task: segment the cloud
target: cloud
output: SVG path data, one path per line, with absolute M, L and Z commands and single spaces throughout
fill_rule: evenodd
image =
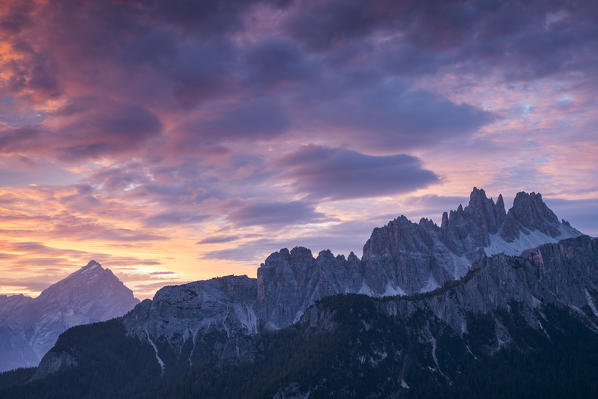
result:
M 171 271 L 158 271 L 154 272 L 151 272 L 150 275 L 155 276 L 172 275 L 176 275 L 176 273 Z
M 9 154 L 20 154 L 18 153 L 49 155 L 59 159 L 71 162 L 92 158 L 129 152 L 139 149 L 147 141 L 158 136 L 162 128 L 161 123 L 153 113 L 141 106 L 129 104 L 100 104 L 95 100 L 81 108 L 74 108 L 70 105 L 58 111 L 52 125 L 43 124 L 32 126 L 0 129 L 0 153 Z
M 301 129 L 329 135 L 332 140 L 348 140 L 355 146 L 393 149 L 436 144 L 448 137 L 468 135 L 492 121 L 492 115 L 471 105 L 455 103 L 439 94 L 411 88 L 389 81 L 388 71 L 354 58 L 366 57 L 375 63 L 386 53 L 372 48 L 365 40 L 379 28 L 404 29 L 399 25 L 389 24 L 397 14 L 407 19 L 413 13 L 426 14 L 413 5 L 396 8 L 386 1 L 369 6 L 357 2 L 328 1 L 308 12 L 284 2 L 226 2 L 215 4 L 174 4 L 157 1 L 138 3 L 104 3 L 85 1 L 74 7 L 51 3 L 23 13 L 12 7 L 15 23 L 21 28 L 10 30 L 9 42 L 28 44 L 19 51 L 18 64 L 13 74 L 15 81 L 34 82 L 35 65 L 53 65 L 44 69 L 49 77 L 38 82 L 55 80 L 55 94 L 68 104 L 61 110 L 44 113 L 44 123 L 18 127 L 29 132 L 9 130 L 0 133 L 0 149 L 47 155 L 70 162 L 143 153 L 152 140 L 159 153 L 186 148 L 198 151 L 241 140 L 274 140 L 292 130 Z M 301 44 L 301 33 L 286 37 L 279 31 L 247 41 L 238 41 L 240 31 L 250 37 L 260 28 L 244 22 L 260 17 L 253 5 L 259 3 L 266 14 L 290 5 L 278 28 L 309 26 L 310 17 L 323 23 L 315 31 L 324 36 L 336 31 L 352 44 L 343 56 L 323 54 Z M 23 86 L 12 90 L 17 95 L 44 91 Z M 45 16 L 44 23 L 34 23 L 41 15 Z M 178 128 L 162 131 L 174 123 Z M 315 42 L 327 43 L 319 37 Z M 174 141 L 180 145 L 168 147 Z
M 422 168 L 420 159 L 404 154 L 385 156 L 372 156 L 349 150 L 310 145 L 301 148 L 294 152 L 283 157 L 276 162 L 275 166 L 284 169 L 281 177 L 291 181 L 291 187 L 297 192 L 307 194 L 313 198 L 338 200 L 342 199 L 372 197 L 408 192 L 439 182 L 439 177 L 431 171 Z
M 456 104 L 432 92 L 421 90 L 414 91 L 406 90 L 399 83 L 385 82 L 352 92 L 348 92 L 345 97 L 319 105 L 313 112 L 320 121 L 319 128 L 323 130 L 329 130 L 363 148 L 387 151 L 438 144 L 455 137 L 465 137 L 493 120 L 495 116 L 491 113 L 466 104 Z M 355 101 L 356 96 L 359 100 Z
M 103 252 L 94 252 L 53 247 L 37 242 L 21 242 L 2 240 L 0 244 L 0 250 L 4 251 L 0 256 L 5 261 L 0 270 L 8 275 L 15 274 L 24 277 L 31 274 L 53 276 L 52 283 L 83 266 L 93 259 L 97 260 L 105 267 L 109 267 L 115 270 L 124 270 L 131 267 L 158 266 L 162 264 L 160 260 L 153 258 L 146 258 L 131 256 L 120 256 Z
M 0 241 L 0 248 L 4 251 L 23 253 L 34 253 L 38 255 L 45 255 L 58 257 L 86 257 L 90 255 L 89 252 L 69 249 L 61 249 L 50 247 L 41 242 L 23 241 L 18 242 L 4 241 Z
M 200 223 L 205 220 L 209 216 L 205 215 L 199 215 L 191 212 L 173 211 L 168 211 L 155 214 L 145 219 L 144 223 L 148 226 L 155 227 L 164 227 L 176 225 L 187 224 L 195 224 Z
M 78 241 L 93 240 L 100 240 L 109 242 L 138 243 L 149 241 L 162 241 L 168 238 L 153 232 L 146 232 L 141 228 L 136 229 L 120 226 L 112 220 L 106 221 L 96 217 L 83 217 L 64 212 L 53 215 L 27 215 L 16 213 L 0 216 L 0 220 L 11 224 L 19 223 L 22 228 L 18 229 L 4 228 L 0 229 L 5 236 L 18 237 L 26 236 L 30 238 L 34 237 L 40 239 L 73 239 Z M 44 226 L 44 230 L 40 230 L 40 226 Z M 99 214 L 105 213 L 102 209 Z M 122 214 L 127 213 L 121 210 Z
M 377 21 L 376 14 L 369 12 L 367 3 L 356 1 L 334 1 L 314 2 L 309 5 L 297 3 L 294 11 L 286 22 L 285 27 L 290 35 L 304 43 L 312 49 L 322 51 L 334 46 L 345 45 L 351 40 L 369 34 L 375 26 Z
M 128 228 L 116 227 L 109 225 L 103 224 L 95 219 L 78 217 L 70 215 L 65 215 L 54 223 L 53 229 L 45 234 L 55 237 L 65 237 L 74 238 L 78 240 L 103 240 L 119 242 L 127 242 L 150 241 L 164 240 L 167 238 L 157 234 L 145 232 Z
M 62 185 L 70 183 L 74 183 L 78 180 L 79 176 L 60 167 L 41 161 L 35 161 L 26 157 L 14 156 L 0 157 L 0 186 L 8 186 L 12 187 L 27 186 L 32 184 L 43 185 Z
M 253 6 L 261 3 L 276 6 L 283 6 L 288 2 L 283 0 L 251 0 L 245 1 L 223 0 L 209 0 L 198 2 L 190 0 L 179 1 L 175 4 L 167 0 L 143 0 L 139 2 L 142 10 L 154 21 L 158 23 L 167 23 L 184 29 L 194 34 L 205 36 L 212 36 L 245 29 L 243 15 Z
M 285 246 L 279 241 L 267 238 L 263 238 L 243 243 L 235 247 L 212 251 L 202 254 L 202 258 L 207 259 L 215 259 L 254 262 L 262 262 L 268 254 Z
M 18 289 L 18 291 L 28 291 L 32 292 L 41 291 L 45 289 L 50 285 L 56 282 L 55 280 L 56 276 L 52 275 L 39 275 L 34 277 L 24 278 L 0 278 L 0 286 L 9 287 L 13 287 Z
M 212 236 L 206 237 L 197 242 L 198 245 L 205 244 L 225 243 L 237 240 L 242 237 L 238 235 L 218 235 L 216 236 Z
M 228 213 L 226 218 L 228 222 L 240 227 L 251 226 L 266 226 L 270 228 L 280 227 L 289 225 L 319 222 L 326 220 L 326 216 L 322 213 L 316 211 L 313 203 L 304 201 L 275 202 L 254 200 L 228 204 L 226 208 L 232 208 Z
M 237 104 L 227 107 L 215 118 L 201 120 L 187 124 L 182 128 L 188 132 L 185 145 L 205 146 L 214 144 L 222 141 L 268 139 L 281 135 L 290 127 L 290 121 L 283 106 L 276 101 L 265 99 L 261 99 Z
M 61 127 L 61 131 L 68 132 L 64 138 L 68 145 L 59 147 L 61 157 L 68 159 L 81 159 L 91 158 L 107 154 L 122 152 L 136 148 L 149 139 L 157 136 L 162 128 L 160 121 L 147 109 L 138 105 L 126 104 L 115 105 L 100 111 L 92 111 L 83 117 Z
M 3 153 L 24 152 L 30 149 L 32 144 L 35 142 L 40 135 L 41 131 L 40 127 L 34 126 L 23 126 L 16 128 L 9 128 L 0 130 L 0 151 Z
M 254 86 L 268 88 L 273 88 L 291 84 L 295 84 L 313 77 L 317 66 L 310 62 L 309 58 L 309 54 L 304 53 L 297 44 L 287 39 L 279 38 L 270 38 L 263 41 L 259 42 L 248 50 L 245 55 L 245 60 L 247 67 L 247 82 L 250 86 Z

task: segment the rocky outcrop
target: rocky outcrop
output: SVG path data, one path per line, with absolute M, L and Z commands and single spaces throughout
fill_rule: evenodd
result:
M 335 257 L 330 251 L 322 251 L 315 259 L 309 249 L 298 247 L 290 251 L 283 249 L 270 255 L 258 270 L 257 282 L 258 294 L 258 300 L 257 305 L 261 319 L 265 321 L 267 329 L 276 329 L 286 326 L 298 320 L 306 308 L 321 298 L 339 293 L 359 292 L 363 279 L 363 269 L 360 261 L 352 252 L 347 259 L 341 255 Z
M 168 286 L 159 290 L 152 301 L 145 300 L 124 317 L 124 324 L 127 331 L 153 347 L 157 361 L 164 370 L 165 362 L 173 366 L 178 364 L 182 367 L 189 367 L 218 359 L 219 362 L 228 363 L 251 357 L 250 337 L 258 333 L 259 322 L 256 312 L 257 289 L 256 280 L 243 276 L 228 276 L 204 281 L 200 281 L 178 286 Z M 186 353 L 182 357 L 183 347 Z
M 55 343 L 59 335 L 72 326 L 111 319 L 122 315 L 133 308 L 138 302 L 131 291 L 108 269 L 104 269 L 99 263 L 92 261 L 62 280 L 45 289 L 36 299 L 22 296 L 0 297 L 0 345 L 2 352 L 0 359 L 0 371 L 21 367 L 36 366 L 45 354 Z

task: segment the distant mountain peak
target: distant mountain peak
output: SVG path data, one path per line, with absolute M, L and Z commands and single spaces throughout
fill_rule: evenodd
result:
M 59 334 L 72 326 L 107 320 L 122 315 L 133 308 L 138 302 L 131 290 L 127 287 L 108 269 L 104 268 L 97 262 L 92 260 L 85 266 L 80 268 L 65 278 L 45 288 L 37 298 L 31 298 L 19 296 L 10 296 L 4 299 L 0 298 L 0 322 L 12 327 L 5 331 L 0 329 L 0 341 L 11 342 L 13 346 L 4 348 L 3 356 L 0 356 L 0 371 L 18 367 L 32 366 L 37 364 L 46 351 L 53 346 Z
M 91 260 L 87 265 L 81 268 L 81 269 L 86 270 L 92 270 L 97 268 L 102 269 L 103 269 L 100 263 L 94 260 Z

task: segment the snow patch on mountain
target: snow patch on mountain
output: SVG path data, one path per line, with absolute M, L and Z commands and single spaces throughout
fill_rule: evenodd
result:
M 502 253 L 513 256 L 518 255 L 528 249 L 534 248 L 547 243 L 556 243 L 563 239 L 576 237 L 582 234 L 578 231 L 563 224 L 564 225 L 558 226 L 560 234 L 555 237 L 550 236 L 540 231 L 535 230 L 527 232 L 521 232 L 518 237 L 518 238 L 510 242 L 507 241 L 498 233 L 490 235 L 490 244 L 484 248 L 484 251 L 487 256 L 491 256 L 497 254 Z
M 389 296 L 406 295 L 405 291 L 400 288 L 400 287 L 393 287 L 389 281 L 386 286 L 386 288 L 382 296 Z
M 161 369 L 161 373 L 165 372 L 164 371 L 165 365 L 163 361 L 160 357 L 159 355 L 157 346 L 151 338 L 149 334 L 146 329 L 145 331 L 148 342 L 149 342 L 153 349 L 155 354 L 155 357 Z

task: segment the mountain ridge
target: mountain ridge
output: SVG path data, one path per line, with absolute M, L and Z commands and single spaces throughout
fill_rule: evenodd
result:
M 572 324 L 584 329 L 584 339 L 598 351 L 598 269 L 598 239 L 585 236 L 557 217 L 544 203 L 540 194 L 518 193 L 510 210 L 506 213 L 502 196 L 495 202 L 475 187 L 468 205 L 443 214 L 441 226 L 423 218 L 416 224 L 401 216 L 373 231 L 360 259 L 352 253 L 347 257 L 323 250 L 315 258 L 309 249 L 301 247 L 274 252 L 259 266 L 256 279 L 245 276 L 229 276 L 163 288 L 122 317 L 107 322 L 73 328 L 64 333 L 28 378 L 32 385 L 61 378 L 79 378 L 105 366 L 102 352 L 114 363 L 108 367 L 119 371 L 117 381 L 138 381 L 142 372 L 145 383 L 131 386 L 130 397 L 149 389 L 167 395 L 182 387 L 182 393 L 192 391 L 208 397 L 245 397 L 226 382 L 231 378 L 255 397 L 295 398 L 325 396 L 326 392 L 357 392 L 374 397 L 403 396 L 433 387 L 436 396 L 461 379 L 454 371 L 473 375 L 506 353 L 519 358 L 529 350 L 545 351 L 552 337 L 556 337 L 568 348 Z M 355 385 L 358 375 L 348 380 L 327 365 L 339 358 L 349 371 L 369 374 L 376 381 L 375 392 Z M 401 379 L 392 383 L 376 380 L 378 365 L 385 365 L 384 373 L 401 375 Z M 286 368 L 282 353 L 290 349 L 292 358 L 299 356 L 298 372 Z M 83 395 L 97 383 L 89 381 L 78 394 Z M 313 350 L 321 351 L 320 360 L 313 364 Z M 388 326 L 388 331 L 373 327 L 373 322 Z M 359 344 L 365 337 L 372 342 L 365 347 Z M 264 389 L 256 387 L 255 382 L 264 379 Z M 92 336 L 99 341 L 89 345 L 87 337 Z M 108 342 L 97 333 L 112 337 Z M 220 388 L 212 382 L 222 380 Z M 396 352 L 390 357 L 388 347 Z

